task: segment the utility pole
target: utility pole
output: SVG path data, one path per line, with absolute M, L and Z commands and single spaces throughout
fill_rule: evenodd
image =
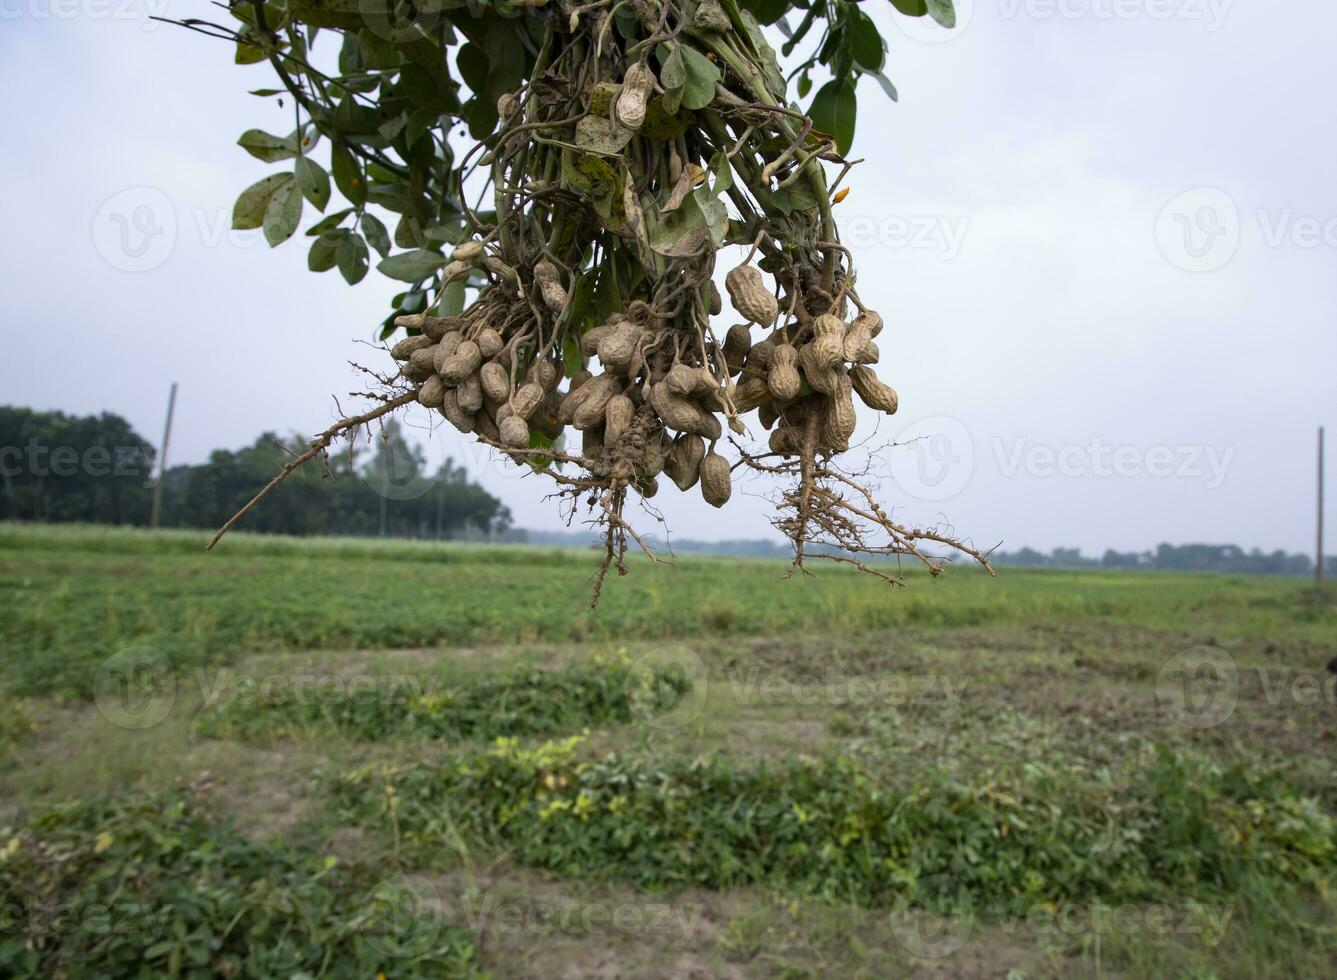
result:
M 1315 575 L 1316 587 L 1322 588 L 1324 576 L 1324 429 L 1321 425 L 1318 430 L 1317 457 L 1317 542 L 1316 571 Z
M 169 395 L 169 400 L 159 458 L 159 472 L 158 479 L 155 484 L 149 524 L 152 529 L 159 526 L 163 485 L 168 456 L 168 448 L 170 437 L 177 390 L 177 382 L 172 382 Z

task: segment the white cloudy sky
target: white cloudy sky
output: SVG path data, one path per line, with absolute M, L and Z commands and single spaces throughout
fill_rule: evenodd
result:
M 1305 551 L 1312 547 L 1314 427 L 1335 423 L 1337 183 L 1331 180 L 1334 7 L 1244 0 L 961 0 L 963 28 L 900 31 L 884 0 L 864 4 L 885 30 L 901 102 L 892 106 L 871 81 L 862 87 L 851 196 L 838 209 L 859 264 L 861 293 L 887 320 L 879 372 L 901 392 L 901 415 L 879 427 L 870 445 L 924 435 L 880 464 L 884 495 L 908 521 L 946 519 L 984 545 L 1137 549 L 1190 539 Z M 239 447 L 264 429 L 316 429 L 332 419 L 332 396 L 357 387 L 346 361 L 377 357 L 365 345 L 395 285 L 374 273 L 357 289 L 307 271 L 299 242 L 270 251 L 254 233 L 229 234 L 226 221 L 237 192 L 269 169 L 233 145 L 248 126 L 286 131 L 288 119 L 244 92 L 270 84 L 265 67 L 235 68 L 223 44 L 146 21 L 149 13 L 207 17 L 210 7 L 171 0 L 0 0 L 0 79 L 11 105 L 0 167 L 6 233 L 0 240 L 3 402 L 76 412 L 117 411 L 156 442 L 169 381 L 181 382 L 172 461 L 201 461 L 213 447 Z M 422 431 L 430 456 L 464 459 L 528 528 L 560 526 L 536 479 L 520 480 L 443 430 Z M 722 512 L 667 490 L 657 499 L 677 534 L 702 538 L 771 536 L 764 500 L 744 493 Z M 118 242 L 143 243 L 135 206 L 152 205 L 153 251 L 129 260 Z

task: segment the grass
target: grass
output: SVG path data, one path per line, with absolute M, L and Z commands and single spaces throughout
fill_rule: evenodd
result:
M 593 725 L 627 724 L 641 713 L 658 714 L 687 690 L 687 678 L 662 671 L 633 672 L 629 661 L 624 657 L 573 666 L 561 671 L 528 670 L 484 678 L 464 678 L 431 672 L 393 679 L 367 677 L 346 683 L 270 686 L 259 683 L 239 683 L 221 691 L 195 722 L 196 737 L 262 741 L 298 734 L 316 738 L 333 732 L 367 741 L 420 738 L 451 741 L 518 735 L 545 735 L 575 731 Z
M 149 796 L 83 801 L 57 807 L 7 837 L 0 869 L 0 968 L 7 977 L 184 975 L 201 976 L 293 976 L 368 977 L 390 957 L 399 962 L 398 977 L 471 977 L 476 971 L 476 953 L 469 933 L 426 917 L 402 915 L 406 896 L 377 883 L 375 869 L 319 860 L 299 850 L 252 842 L 209 814 L 207 805 L 196 793 L 182 790 Z
M 1336 954 L 1337 692 L 1323 666 L 1337 649 L 1337 604 L 1294 580 L 1226 576 L 1005 570 L 996 581 L 965 567 L 897 591 L 839 568 L 784 582 L 785 563 L 696 557 L 610 582 L 597 613 L 586 608 L 592 553 L 387 541 L 308 541 L 237 534 L 206 555 L 203 533 L 0 526 L 0 851 L 1 907 L 96 907 L 121 886 L 168 924 L 174 945 L 153 950 L 155 971 L 187 973 L 210 946 L 220 971 L 249 944 L 275 950 L 275 971 L 333 975 L 350 963 L 363 975 L 487 971 L 494 975 L 997 976 L 1241 977 L 1330 975 Z M 74 930 L 38 936 L 32 917 L 0 934 L 0 972 L 123 974 L 153 943 Z M 377 917 L 384 904 L 421 910 L 442 944 L 424 948 L 400 917 Z M 303 931 L 278 942 L 272 904 L 305 909 Z
M 576 737 L 527 749 L 511 738 L 443 765 L 365 766 L 335 777 L 329 791 L 343 819 L 371 825 L 393 824 L 399 843 L 425 848 L 420 861 L 464 838 L 486 847 L 505 847 L 518 861 L 569 875 L 628 880 L 646 889 L 695 885 L 718 889 L 758 883 L 873 906 L 920 900 L 916 890 L 943 873 L 973 901 L 1001 908 L 1014 898 L 1027 904 L 1158 901 L 1174 895 L 1214 902 L 1276 881 L 1315 884 L 1337 869 L 1337 823 L 1282 778 L 1236 766 L 1227 769 L 1148 744 L 1115 766 L 1095 769 L 1069 761 L 1034 761 L 991 772 L 989 780 L 962 782 L 941 768 L 909 782 L 839 758 L 756 766 L 716 759 L 639 760 L 615 754 L 581 760 Z
M 229 535 L 214 554 L 203 552 L 207 534 L 91 528 L 41 528 L 0 524 L 0 682 L 14 694 L 89 697 L 100 663 L 130 646 L 151 646 L 179 668 L 232 663 L 241 652 L 350 648 L 362 649 L 773 634 L 903 627 L 1003 626 L 1045 620 L 1097 619 L 1159 627 L 1207 628 L 1227 634 L 1317 634 L 1323 616 L 1296 608 L 1294 582 L 1238 577 L 1008 571 L 997 580 L 971 568 L 952 569 L 943 581 L 910 571 L 911 588 L 893 596 L 883 583 L 845 568 L 821 568 L 817 577 L 784 580 L 784 561 L 691 557 L 665 569 L 633 561 L 633 573 L 607 590 L 597 612 L 587 608 L 594 557 L 580 552 L 389 541 L 305 541 L 264 536 Z

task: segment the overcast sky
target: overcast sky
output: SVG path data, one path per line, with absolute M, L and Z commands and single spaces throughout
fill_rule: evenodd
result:
M 860 421 L 870 447 L 924 437 L 876 456 L 884 498 L 911 523 L 944 518 L 982 545 L 1140 549 L 1162 542 L 1207 541 L 1313 550 L 1315 426 L 1337 423 L 1337 288 L 1337 183 L 1332 178 L 1335 8 L 1317 2 L 1288 8 L 1257 0 L 958 0 L 963 25 L 951 34 L 892 16 L 884 0 L 865 2 L 890 42 L 889 73 L 901 91 L 898 105 L 863 83 L 850 196 L 837 210 L 859 266 L 861 294 L 887 321 L 878 371 L 902 396 L 896 418 Z M 322 429 L 335 417 L 331 398 L 359 386 L 346 361 L 378 362 L 367 342 L 397 286 L 374 272 L 358 288 L 307 272 L 302 242 L 270 250 L 257 233 L 229 233 L 230 206 L 240 189 L 272 170 L 233 145 L 246 127 L 288 132 L 291 118 L 245 92 L 272 84 L 265 66 L 234 67 L 228 45 L 147 21 L 149 13 L 209 17 L 212 7 L 169 0 L 0 0 L 0 83 L 10 94 L 5 149 L 0 158 L 5 233 L 0 239 L 3 402 L 78 413 L 116 411 L 156 443 L 170 381 L 181 383 L 171 461 L 201 462 L 212 448 L 247 445 L 261 430 Z M 537 478 L 521 479 L 421 413 L 410 416 L 434 459 L 452 454 L 504 499 L 523 527 L 561 526 Z M 677 535 L 700 538 L 771 537 L 767 503 L 747 487 L 721 512 L 668 486 L 656 499 Z

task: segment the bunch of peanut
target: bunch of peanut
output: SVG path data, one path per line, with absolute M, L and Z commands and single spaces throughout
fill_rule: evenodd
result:
M 581 433 L 581 454 L 595 478 L 621 478 L 647 497 L 655 496 L 661 472 L 684 492 L 700 483 L 702 497 L 716 508 L 731 498 L 730 463 L 716 450 L 726 425 L 736 432 L 746 431 L 738 417 L 755 410 L 770 435 L 770 450 L 787 455 L 801 453 L 809 418 L 818 450 L 846 451 L 855 427 L 854 392 L 870 407 L 891 415 L 898 405 L 894 390 L 880 382 L 868 365 L 876 363 L 882 319 L 873 311 L 863 311 L 848 324 L 832 314 L 818 315 L 802 328 L 796 320 L 753 345 L 750 325 L 734 324 L 720 345 L 711 340 L 695 343 L 643 301 L 638 301 L 578 336 L 582 364 L 572 365 L 566 390 L 559 388 L 569 367 L 557 356 L 534 357 L 532 338 L 519 329 L 506 335 L 490 324 L 522 322 L 499 304 L 476 304 L 459 317 L 405 316 L 397 324 L 420 332 L 398 343 L 392 352 L 406 378 L 417 385 L 417 401 L 438 411 L 462 433 L 475 433 L 503 447 L 529 449 L 540 432 L 550 444 L 562 437 L 568 424 Z M 778 304 L 758 269 L 746 263 L 728 273 L 725 284 L 734 306 L 750 323 L 769 328 L 778 317 Z M 560 309 L 567 295 L 557 268 L 542 260 L 531 272 L 545 302 Z M 482 251 L 462 247 L 460 261 L 482 261 Z
M 562 435 L 563 427 L 556 416 L 561 396 L 557 389 L 564 372 L 560 358 L 538 359 L 525 363 L 523 348 L 507 339 L 485 319 L 413 315 L 397 318 L 397 325 L 421 330 L 396 344 L 391 355 L 401 363 L 401 373 L 417 386 L 417 402 L 438 411 L 460 432 L 478 434 L 497 444 L 526 449 L 531 445 L 531 428 L 554 440 Z
M 897 409 L 897 393 L 879 380 L 869 365 L 877 363 L 880 354 L 874 340 L 884 325 L 878 313 L 864 309 L 848 324 L 830 312 L 811 317 L 807 325 L 792 322 L 753 345 L 749 326 L 731 327 L 723 346 L 731 367 L 741 375 L 733 399 L 739 413 L 757 409 L 762 427 L 772 431 L 769 442 L 771 451 L 785 455 L 800 455 L 808 428 L 816 434 L 816 449 L 834 452 L 847 451 L 856 423 L 852 394 L 856 393 L 868 407 L 891 416 Z M 778 315 L 778 302 L 765 285 L 760 271 L 745 264 L 729 272 L 725 282 L 735 308 L 752 323 L 768 329 Z

